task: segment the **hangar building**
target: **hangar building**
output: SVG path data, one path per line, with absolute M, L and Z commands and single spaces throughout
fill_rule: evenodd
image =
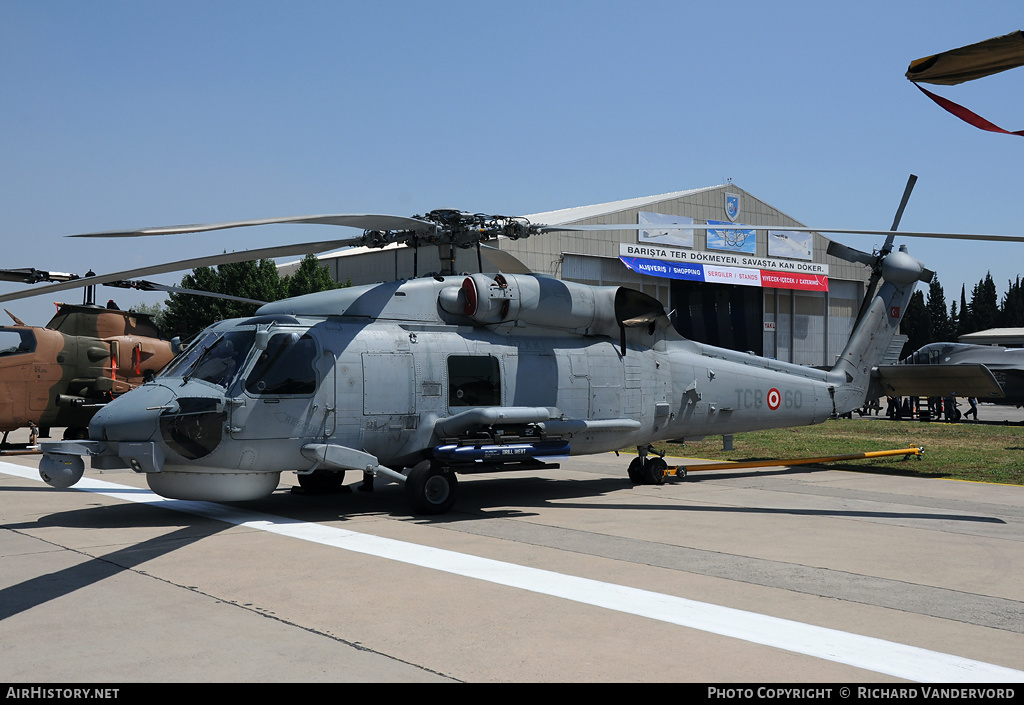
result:
M 829 240 L 822 235 L 786 231 L 786 227 L 803 227 L 799 222 L 736 186 L 729 184 L 528 215 L 531 224 L 642 224 L 650 228 L 556 233 L 519 240 L 499 240 L 496 248 L 456 250 L 455 271 L 531 271 L 589 284 L 623 286 L 639 289 L 661 300 L 679 332 L 689 339 L 794 363 L 819 366 L 833 364 L 847 342 L 871 271 L 864 264 L 853 264 L 826 254 Z M 382 249 L 355 248 L 320 257 L 336 281 L 360 284 L 407 278 L 441 270 L 437 248 L 421 248 L 417 254 L 409 247 L 393 245 Z M 664 226 L 693 223 L 751 226 L 740 230 L 669 229 Z M 281 265 L 283 275 L 297 264 Z

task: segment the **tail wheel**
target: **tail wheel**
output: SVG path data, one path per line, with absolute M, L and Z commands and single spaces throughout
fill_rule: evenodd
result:
M 456 500 L 458 480 L 455 473 L 430 460 L 425 460 L 413 467 L 407 475 L 406 490 L 409 501 L 414 511 L 419 514 L 435 515 L 445 513 L 453 507 Z

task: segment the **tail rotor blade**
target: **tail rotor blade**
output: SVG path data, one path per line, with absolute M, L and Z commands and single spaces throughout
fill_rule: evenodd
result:
M 890 230 L 894 232 L 897 231 L 905 209 L 918 177 L 912 173 L 909 177 L 905 190 Z M 894 235 L 888 235 L 881 251 L 882 255 L 888 254 L 892 249 L 894 241 Z
M 870 266 L 874 265 L 877 258 L 875 255 L 851 248 L 836 241 L 830 241 L 827 250 L 827 254 L 844 260 L 853 263 L 861 263 Z
M 916 175 L 910 174 L 901 202 L 895 216 L 891 229 L 893 231 L 897 230 L 909 198 L 918 178 Z

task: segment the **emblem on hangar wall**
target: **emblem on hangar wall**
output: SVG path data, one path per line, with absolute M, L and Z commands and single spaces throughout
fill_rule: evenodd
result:
M 736 222 L 740 211 L 740 195 L 732 193 L 725 193 L 725 211 L 729 221 Z

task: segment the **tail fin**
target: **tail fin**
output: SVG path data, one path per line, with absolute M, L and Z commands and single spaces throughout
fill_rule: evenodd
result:
M 832 370 L 837 383 L 834 389 L 834 406 L 837 414 L 843 414 L 863 406 L 871 383 L 873 368 L 880 364 L 898 330 L 918 280 L 929 282 L 934 274 L 907 253 L 906 245 L 901 245 L 898 251 L 880 255 L 881 284 L 876 291 L 868 290 L 866 300 L 847 346 Z

